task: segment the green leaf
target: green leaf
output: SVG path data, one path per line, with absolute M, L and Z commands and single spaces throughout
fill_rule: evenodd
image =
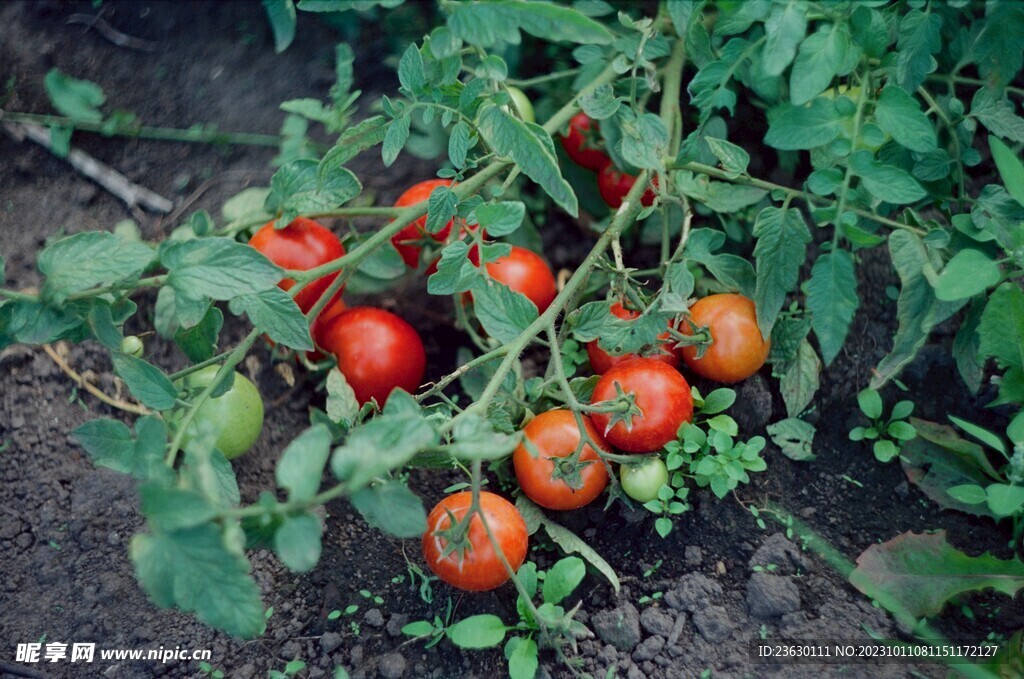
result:
M 730 142 L 712 137 L 703 137 L 714 155 L 718 158 L 723 169 L 732 177 L 737 177 L 746 173 L 750 158 L 748 153 L 741 147 Z
M 875 119 L 880 128 L 890 135 L 901 145 L 911 150 L 924 153 L 936 150 L 937 142 L 935 131 L 926 114 L 921 110 L 917 100 L 901 88 L 890 85 L 884 89 L 878 99 L 875 111 Z
M 980 337 L 978 330 L 984 305 L 980 298 L 972 301 L 967 313 L 960 325 L 953 342 L 952 351 L 961 377 L 972 394 L 977 394 L 980 388 L 983 375 L 983 360 L 980 356 Z
M 973 44 L 974 54 L 979 71 L 984 79 L 997 85 L 1008 85 L 1019 72 L 1024 61 L 1024 8 L 1018 2 L 1004 1 L 995 3 L 989 3 L 986 7 L 984 25 Z
M 221 454 L 210 450 L 204 446 L 191 445 L 191 441 L 186 448 L 180 476 L 183 487 L 197 489 L 209 503 L 218 509 L 230 509 L 238 506 L 241 498 L 235 474 L 230 462 Z M 155 437 L 152 443 L 154 455 L 162 454 L 166 445 L 166 427 L 161 423 L 162 433 L 159 437 Z
M 274 534 L 274 550 L 286 567 L 295 572 L 307 572 L 315 566 L 319 560 L 322 549 L 322 543 L 321 539 L 322 525 L 315 515 L 305 513 L 300 515 L 287 517 Z
M 538 316 L 537 306 L 524 295 L 490 279 L 477 278 L 473 286 L 474 310 L 485 331 L 491 336 L 504 343 L 509 343 L 516 339 Z
M 778 4 L 773 5 L 771 12 L 765 22 L 766 41 L 762 54 L 762 67 L 766 75 L 779 76 L 793 60 L 798 46 L 805 38 L 807 27 L 806 8 L 802 3 L 788 2 L 785 6 Z
M 1024 506 L 1024 487 L 1004 484 L 993 484 L 986 487 L 987 502 L 989 507 L 994 514 L 1001 517 L 1006 517 L 1020 514 Z
M 262 331 L 273 341 L 298 351 L 311 351 L 314 347 L 306 319 L 301 310 L 290 295 L 279 287 L 273 287 L 256 294 L 240 295 L 231 300 L 229 307 L 233 314 L 245 313 L 255 328 Z
M 796 287 L 800 269 L 806 257 L 806 245 L 811 239 L 811 235 L 798 208 L 781 209 L 774 207 L 766 207 L 758 214 L 753 231 L 757 241 L 753 252 L 756 260 L 757 281 L 754 295 L 758 324 L 764 337 L 770 337 L 772 328 L 789 292 Z
M 687 33 L 694 11 L 698 9 L 701 5 L 701 0 L 666 0 L 666 7 L 676 33 L 680 37 L 685 37 Z
M 821 362 L 810 343 L 805 339 L 799 345 L 796 359 L 790 363 L 780 380 L 780 389 L 789 417 L 796 417 L 810 405 L 820 385 Z
M 970 115 L 976 118 L 992 133 L 1015 142 L 1024 142 L 1024 119 L 1017 115 L 1014 105 L 1001 90 L 987 87 L 983 87 L 976 92 L 972 100 Z
M 455 294 L 468 291 L 482 275 L 481 269 L 473 264 L 468 258 L 469 245 L 463 241 L 455 241 L 444 247 L 442 251 L 437 270 L 428 280 L 428 293 L 432 295 L 444 295 Z
M 161 419 L 151 416 L 144 416 L 135 423 L 135 437 L 122 422 L 105 418 L 90 420 L 73 430 L 72 435 L 86 451 L 94 464 L 128 474 L 139 480 L 168 478 L 170 471 L 164 463 L 163 456 L 167 440 L 167 428 Z
M 646 113 L 634 118 L 630 115 L 620 115 L 620 128 L 622 135 L 620 151 L 626 162 L 640 169 L 661 170 L 664 166 L 662 159 L 668 147 L 669 133 L 664 123 L 656 114 Z
M 63 238 L 51 244 L 39 253 L 37 260 L 38 269 L 47 277 L 42 291 L 45 297 L 61 304 L 69 295 L 101 285 L 135 281 L 155 259 L 155 251 L 144 243 L 127 241 L 112 233 L 100 231 L 86 231 Z
M 830 365 L 842 348 L 859 303 L 853 257 L 849 251 L 837 249 L 819 256 L 812 269 L 810 279 L 807 284 L 807 305 L 812 314 L 812 326 L 818 341 L 825 364 Z
M 171 531 L 193 527 L 207 522 L 216 515 L 216 508 L 207 502 L 206 498 L 197 491 L 171 487 L 159 482 L 150 482 L 142 485 L 139 490 L 141 502 L 141 509 L 150 525 L 159 530 Z
M 699 411 L 704 414 L 713 414 L 722 412 L 726 410 L 734 404 L 736 400 L 736 392 L 728 388 L 718 388 L 707 395 L 704 399 L 703 405 Z
M 899 450 L 893 441 L 885 439 L 874 441 L 873 448 L 873 452 L 876 459 L 883 463 L 888 463 L 899 454 Z
M 418 621 L 409 623 L 402 627 L 401 632 L 406 635 L 416 637 L 429 636 L 433 634 L 435 630 L 434 625 L 427 621 Z
M 351 171 L 338 165 L 338 156 L 333 156 L 321 162 L 307 158 L 291 161 L 277 170 L 271 180 L 271 188 L 266 200 L 265 209 L 272 213 L 281 212 L 283 222 L 289 222 L 300 213 L 310 213 L 336 209 L 359 194 L 362 189 L 360 182 Z
M 797 150 L 810 149 L 830 143 L 838 137 L 843 128 L 844 117 L 838 112 L 834 101 L 824 97 L 812 99 L 809 106 L 798 106 L 784 105 L 776 109 L 771 109 L 769 116 L 769 129 L 764 138 L 764 142 L 780 150 Z
M 766 429 L 774 444 L 780 448 L 784 455 L 795 461 L 807 461 L 815 459 L 812 446 L 816 430 L 814 426 L 796 418 L 788 418 L 769 425 Z
M 916 437 L 916 431 L 912 425 L 906 422 L 900 421 L 890 423 L 886 429 L 886 434 L 892 438 L 901 441 L 905 441 L 910 440 Z
M 934 282 L 935 297 L 943 301 L 953 301 L 971 297 L 982 292 L 1001 281 L 1002 275 L 999 266 L 985 254 L 978 250 L 968 248 L 957 252 Z
M 603 45 L 611 43 L 613 35 L 605 26 L 573 8 L 560 6 L 553 3 L 522 0 L 502 0 L 498 2 L 478 3 L 459 3 L 449 15 L 447 24 L 453 35 L 469 44 L 486 48 L 504 42 L 517 46 L 520 42 L 520 30 L 547 41 Z
M 998 138 L 990 135 L 988 140 L 992 155 L 1007 191 L 1017 202 L 1024 206 L 1024 164 L 1010 148 Z
M 388 120 L 383 116 L 378 115 L 363 120 L 352 127 L 346 128 L 339 138 L 335 146 L 322 159 L 322 164 L 343 165 L 363 151 L 382 143 L 389 128 Z
M 945 530 L 932 534 L 905 533 L 881 545 L 872 545 L 857 558 L 857 566 L 850 576 L 850 582 L 859 590 L 891 610 L 888 601 L 895 602 L 915 618 L 931 617 L 939 614 L 947 602 L 960 594 L 992 588 L 1011 597 L 1024 586 L 1024 563 L 1020 559 L 1000 560 L 987 553 L 973 558 L 957 550 L 947 543 Z
M 447 628 L 446 634 L 453 644 L 463 649 L 479 649 L 497 646 L 504 640 L 507 628 L 503 622 L 498 616 L 490 614 L 481 614 L 469 617 L 454 624 Z
M 200 322 L 191 327 L 180 327 L 174 334 L 174 340 L 177 345 L 190 360 L 197 363 L 210 359 L 217 353 L 219 333 L 223 325 L 223 313 L 215 306 L 210 304 Z
M 942 23 L 940 15 L 933 13 L 924 13 L 917 9 L 913 9 L 906 14 L 900 23 L 897 45 L 896 74 L 898 85 L 908 92 L 913 92 L 924 82 L 926 75 L 934 69 L 932 55 L 940 50 L 942 43 L 940 31 Z
M 398 75 L 401 86 L 409 93 L 414 94 L 424 87 L 427 83 L 422 55 L 414 42 L 407 47 L 400 60 L 398 68 Z
M 947 491 L 952 498 L 964 504 L 971 505 L 981 504 L 987 502 L 987 496 L 985 488 L 975 484 L 965 484 L 951 487 Z
M 344 445 L 335 449 L 331 463 L 333 472 L 338 479 L 346 482 L 349 489 L 354 492 L 376 478 L 405 464 L 419 452 L 436 445 L 439 436 L 421 416 L 412 414 L 385 414 L 371 420 L 353 431 L 346 440 Z M 395 391 L 389 401 L 389 405 L 394 399 Z
M 423 535 L 427 528 L 425 511 L 421 499 L 404 484 L 398 481 L 386 481 L 386 482 L 363 488 L 353 494 L 349 499 L 369 525 L 399 538 L 417 538 Z
M 451 456 L 467 461 L 480 460 L 496 460 L 507 456 L 513 452 L 521 439 L 518 435 L 511 435 L 495 431 L 490 421 L 485 417 L 473 414 L 467 414 L 467 416 L 459 420 L 453 430 L 453 441 L 445 448 Z
M 518 201 L 507 201 L 486 203 L 476 208 L 475 215 L 482 229 L 486 231 L 490 237 L 499 238 L 515 232 L 521 226 L 525 213 L 525 205 Z
M 481 109 L 479 116 L 479 129 L 482 136 L 497 154 L 510 157 L 519 167 L 524 174 L 536 183 L 562 208 L 573 217 L 578 216 L 578 201 L 570 186 L 561 174 L 550 136 L 540 127 L 531 123 L 526 123 L 511 115 L 498 106 L 488 105 Z
M 687 171 L 677 172 L 675 177 L 676 185 L 683 194 L 708 206 L 712 211 L 720 213 L 732 213 L 758 203 L 768 194 L 766 190 L 755 187 L 710 180 L 707 175 L 691 173 Z
M 201 621 L 237 637 L 250 638 L 261 633 L 265 624 L 264 611 L 258 587 L 250 574 L 250 567 L 239 542 L 230 539 L 216 524 L 206 524 L 190 529 L 168 533 L 138 534 L 132 538 L 130 551 L 138 579 L 153 601 L 159 606 L 165 608 L 176 605 L 186 612 L 194 612 Z
M 394 118 L 388 126 L 382 144 L 382 159 L 385 166 L 390 167 L 397 158 L 401 151 L 405 146 L 409 138 L 411 118 L 409 114 L 403 114 Z
M 790 77 L 790 102 L 795 105 L 802 105 L 810 101 L 825 90 L 839 71 L 847 58 L 847 52 L 850 47 L 848 32 L 838 24 L 820 26 L 818 31 L 804 39 L 800 46 Z
M 857 395 L 858 406 L 863 414 L 868 418 L 872 420 L 877 420 L 882 416 L 883 410 L 883 403 L 880 395 L 877 390 L 868 388 L 860 391 Z
M 559 604 L 579 586 L 586 574 L 586 569 L 583 561 L 577 557 L 567 557 L 558 561 L 547 572 L 543 584 L 543 602 L 551 604 Z
M 160 261 L 169 271 L 167 282 L 175 291 L 177 296 L 192 298 L 206 297 L 218 300 L 228 300 L 239 295 L 258 293 L 275 286 L 282 277 L 282 270 L 253 248 L 229 238 L 208 238 L 185 241 L 164 241 L 159 250 Z
M 331 438 L 330 433 L 324 425 L 316 425 L 306 429 L 286 447 L 277 464 L 275 475 L 277 484 L 288 491 L 289 501 L 298 501 L 310 499 L 316 494 L 320 486 L 324 468 L 330 452 Z
M 697 106 L 700 112 L 698 123 L 704 125 L 716 109 L 727 108 L 731 113 L 735 113 L 736 93 L 727 87 L 744 60 L 750 56 L 750 42 L 741 38 L 735 38 L 730 40 L 721 48 L 718 59 L 704 65 L 694 76 L 688 85 L 692 103 Z
M 1006 446 L 1000 437 L 994 433 L 977 425 L 952 415 L 949 415 L 949 420 L 969 434 L 991 448 L 1001 453 L 1006 454 Z
M 861 179 L 864 186 L 872 195 L 881 200 L 894 204 L 905 204 L 914 202 L 926 197 L 927 193 L 912 175 L 897 167 L 881 163 L 873 159 L 869 151 L 861 150 L 853 154 L 850 159 L 850 167 Z
M 276 53 L 280 53 L 287 49 L 294 39 L 296 23 L 296 12 L 292 0 L 262 0 L 262 4 L 266 12 L 274 36 Z
M 534 679 L 539 665 L 537 643 L 532 638 L 515 636 L 510 638 L 505 647 L 504 652 L 509 665 L 509 679 Z
M 97 109 L 107 100 L 103 91 L 96 83 L 85 80 L 78 80 L 63 73 L 58 68 L 51 68 L 44 78 L 43 84 L 47 94 L 55 109 L 63 115 L 77 121 L 92 122 L 100 122 L 104 115 Z
M 1003 366 L 1024 367 L 1024 294 L 1016 284 L 1007 282 L 1000 286 L 991 294 L 982 314 L 978 330 L 980 337 L 980 355 L 987 357 L 995 357 Z
M 360 406 L 353 389 L 344 376 L 338 368 L 333 368 L 328 372 L 326 384 L 327 392 L 326 412 L 332 422 L 351 427 L 355 422 L 360 410 Z
M 459 121 L 452 129 L 449 139 L 448 150 L 449 159 L 456 168 L 461 169 L 465 167 L 467 154 L 470 147 L 470 128 L 465 122 Z
M 145 405 L 156 410 L 167 410 L 174 407 L 178 391 L 164 373 L 158 368 L 142 359 L 120 352 L 112 352 L 111 357 L 115 373 L 124 380 L 132 394 Z

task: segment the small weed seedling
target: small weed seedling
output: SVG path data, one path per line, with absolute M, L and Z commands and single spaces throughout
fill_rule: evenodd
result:
M 871 421 L 868 427 L 859 426 L 850 431 L 849 436 L 851 441 L 873 440 L 873 452 L 878 461 L 886 463 L 898 456 L 903 443 L 916 437 L 916 429 L 906 420 L 914 410 L 913 402 L 906 400 L 899 401 L 893 407 L 888 420 L 884 416 L 884 406 L 880 394 L 876 390 L 868 388 L 859 392 L 857 398 L 860 410 Z
M 289 679 L 295 676 L 301 671 L 306 668 L 306 662 L 296 659 L 287 663 L 283 670 L 270 670 L 268 674 L 269 679 Z
M 561 604 L 581 583 L 586 573 L 584 562 L 578 557 L 566 557 L 557 562 L 547 571 L 539 571 L 533 562 L 525 563 L 516 574 L 523 588 L 517 601 L 519 620 L 515 625 L 506 625 L 498 616 L 491 614 L 474 615 L 450 625 L 451 607 L 450 600 L 445 620 L 436 615 L 433 621 L 415 621 L 404 626 L 402 632 L 409 636 L 428 639 L 427 648 L 434 646 L 446 637 L 456 646 L 463 649 L 480 649 L 497 647 L 504 642 L 504 654 L 509 664 L 509 676 L 513 679 L 532 679 L 539 665 L 538 648 L 553 648 L 562 658 L 567 647 L 575 653 L 576 640 L 591 635 L 587 627 L 574 619 L 580 604 L 567 611 Z M 539 588 L 541 600 L 539 604 L 534 602 Z

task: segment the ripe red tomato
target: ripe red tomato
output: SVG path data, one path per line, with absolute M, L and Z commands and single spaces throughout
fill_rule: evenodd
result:
M 274 229 L 273 222 L 264 225 L 250 239 L 249 244 L 263 254 L 275 264 L 285 269 L 308 270 L 339 258 L 345 254 L 345 249 L 336 235 L 327 228 L 312 220 L 299 217 L 282 229 Z M 338 275 L 334 272 L 311 282 L 295 296 L 296 303 L 304 313 L 309 311 Z M 283 278 L 278 286 L 287 291 L 296 283 L 293 279 Z
M 598 174 L 597 181 L 600 194 L 607 204 L 613 209 L 618 209 L 626 196 L 636 181 L 636 177 L 618 170 L 613 163 L 608 163 Z M 654 191 L 650 187 L 641 197 L 642 206 L 649 206 L 653 204 L 655 197 Z M 657 185 L 655 179 L 651 184 Z
M 562 145 L 569 157 L 580 166 L 595 171 L 601 171 L 610 161 L 609 157 L 599 149 L 598 123 L 590 118 L 585 112 L 579 112 L 570 121 L 567 135 L 560 137 Z
M 496 281 L 505 285 L 514 291 L 522 293 L 536 305 L 539 313 L 543 313 L 557 296 L 556 282 L 552 270 L 542 257 L 530 250 L 517 246 L 511 246 L 510 254 L 487 264 L 487 273 Z M 471 251 L 470 258 L 475 264 L 480 260 L 477 254 Z
M 382 309 L 371 307 L 351 307 L 318 326 L 315 338 L 318 345 L 337 358 L 339 369 L 353 389 L 360 405 L 376 398 L 377 403 L 383 405 L 392 390 L 399 387 L 412 394 L 419 387 L 425 371 L 426 357 L 422 340 L 414 328 L 398 316 Z
M 630 359 L 639 358 L 638 354 L 630 353 L 614 356 L 601 349 L 597 340 L 586 343 L 586 349 L 593 372 L 598 375 L 602 375 L 612 367 Z M 679 359 L 673 348 L 674 342 L 668 341 L 656 348 L 656 352 L 651 353 L 649 357 L 663 362 L 675 369 L 679 364 Z M 626 309 L 621 302 L 616 302 L 611 305 L 611 313 L 620 319 L 634 319 L 640 316 L 639 312 Z M 658 338 L 668 340 L 670 336 L 667 332 Z
M 658 450 L 676 438 L 678 427 L 692 419 L 693 401 L 688 383 L 678 371 L 656 359 L 636 358 L 622 363 L 612 368 L 601 377 L 593 392 L 591 403 L 613 400 L 617 397 L 616 383 L 626 393 L 635 394 L 635 404 L 642 414 L 633 416 L 630 427 L 621 419 L 611 426 L 612 413 L 591 413 L 592 421 L 610 444 L 627 452 L 644 453 Z
M 325 325 L 330 321 L 348 308 L 340 296 L 326 306 L 323 310 L 313 321 L 310 327 L 311 336 L 317 346 L 321 343 L 319 339 Z M 318 349 L 314 349 L 306 354 L 311 361 L 322 361 L 326 356 Z
M 558 409 L 542 413 L 530 421 L 523 430 L 524 438 L 530 442 L 538 454 L 535 458 L 524 442 L 519 445 L 513 455 L 513 464 L 518 481 L 526 495 L 537 504 L 550 509 L 561 510 L 575 509 L 590 503 L 602 493 L 609 480 L 606 468 L 591 445 L 584 445 L 579 460 L 591 462 L 578 470 L 583 484 L 581 488 L 574 489 L 562 478 L 552 478 L 557 459 L 571 456 L 579 447 L 582 437 L 575 418 L 570 411 Z M 589 437 L 605 450 L 602 439 L 588 417 L 583 416 L 584 426 Z
M 436 241 L 442 242 L 449 236 L 453 224 L 451 220 L 438 232 L 430 235 L 426 230 L 426 214 L 419 218 L 405 227 L 392 237 L 391 241 L 402 257 L 408 267 L 415 268 L 418 264 L 421 247 L 416 243 L 428 235 Z M 407 207 L 428 199 L 432 191 L 439 186 L 451 186 L 451 179 L 434 179 L 421 182 L 409 188 L 396 200 L 394 207 Z
M 697 301 L 689 310 L 693 321 L 699 327 L 708 326 L 712 339 L 712 343 L 701 358 L 697 359 L 697 346 L 685 346 L 680 348 L 681 355 L 687 366 L 696 373 L 708 379 L 725 383 L 733 383 L 747 378 L 757 372 L 766 361 L 770 348 L 770 341 L 763 338 L 757 323 L 755 306 L 752 300 L 740 294 L 714 294 Z M 685 334 L 690 334 L 688 324 L 684 323 L 680 330 Z
M 422 539 L 423 556 L 431 570 L 443 580 L 453 586 L 468 591 L 487 591 L 500 586 L 510 577 L 489 539 L 479 514 L 472 516 L 467 536 L 469 549 L 465 551 L 456 550 L 442 557 L 449 541 L 436 533 L 449 528 L 460 519 L 465 516 L 472 502 L 472 492 L 464 491 L 446 497 L 434 507 L 427 519 L 427 530 Z M 490 492 L 482 491 L 480 495 L 480 509 L 501 551 L 513 569 L 517 570 L 526 559 L 528 539 L 526 524 L 519 512 L 510 502 Z

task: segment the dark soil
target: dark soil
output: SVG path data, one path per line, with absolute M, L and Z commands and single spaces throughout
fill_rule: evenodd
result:
M 399 633 L 404 622 L 443 615 L 450 599 L 457 618 L 487 610 L 511 619 L 515 608 L 512 590 L 468 596 L 435 583 L 431 604 L 412 585 L 404 556 L 419 565 L 419 544 L 390 539 L 369 528 L 344 501 L 328 505 L 323 559 L 310 574 L 292 575 L 266 550 L 251 553 L 255 577 L 272 612 L 264 637 L 244 643 L 214 632 L 185 614 L 154 608 L 135 581 L 126 546 L 142 525 L 134 483 L 122 475 L 94 467 L 67 433 L 89 418 L 124 416 L 80 391 L 43 352 L 17 346 L 0 354 L 0 640 L 0 662 L 13 662 L 16 644 L 31 642 L 95 642 L 98 649 L 211 649 L 213 665 L 229 677 L 263 676 L 297 658 L 308 665 L 298 676 L 323 677 L 344 666 L 353 677 L 498 677 L 506 673 L 501 651 L 461 652 L 445 642 L 429 651 Z M 940 665 L 770 666 L 751 662 L 747 644 L 759 638 L 846 639 L 901 635 L 895 623 L 814 554 L 802 552 L 772 525 L 762 532 L 742 504 L 701 491 L 667 540 L 657 537 L 648 513 L 595 507 L 560 517 L 610 562 L 624 582 L 619 595 L 594 575 L 584 583 L 581 618 L 598 636 L 579 644 L 580 668 L 596 677 L 698 677 L 705 669 L 721 677 L 946 676 Z M 300 12 L 297 42 L 277 56 L 258 3 L 102 3 L 102 13 L 119 31 L 155 42 L 153 54 L 127 50 L 66 19 L 74 13 L 96 13 L 91 3 L 33 2 L 0 6 L 0 82 L 7 83 L 3 107 L 13 111 L 51 112 L 40 83 L 50 67 L 101 84 L 112 107 L 136 112 L 147 124 L 180 127 L 211 121 L 224 131 L 278 132 L 283 116 L 277 104 L 295 97 L 325 97 L 332 80 L 335 31 Z M 810 524 L 852 560 L 867 547 L 903 532 L 945 528 L 956 545 L 972 553 L 991 550 L 1004 556 L 1008 534 L 988 523 L 937 509 L 893 466 L 878 465 L 868 449 L 846 439 L 856 415 L 855 395 L 887 350 L 896 319 L 883 291 L 895 280 L 884 251 L 864 254 L 860 298 L 877 301 L 859 312 L 847 349 L 825 373 L 816 403 L 815 462 L 794 464 L 769 445 L 769 470 L 737 493 L 744 503 L 775 502 Z M 7 286 L 37 286 L 33 256 L 48 238 L 137 218 L 146 238 L 158 238 L 175 225 L 171 220 L 135 213 L 41 148 L 0 135 L 0 252 L 7 258 Z M 73 144 L 178 204 L 215 213 L 224 200 L 248 185 L 267 184 L 273 150 L 116 139 L 77 133 Z M 244 365 L 260 386 L 268 409 L 264 434 L 253 452 L 235 463 L 245 501 L 273 485 L 273 467 L 281 448 L 308 424 L 307 408 L 323 401 L 301 374 L 292 388 L 261 348 Z M 967 396 L 948 357 L 951 335 L 940 333 L 903 377 L 922 417 L 940 420 L 951 411 L 985 423 L 984 399 Z M 427 309 L 414 282 L 373 302 L 404 314 L 422 332 L 438 376 L 453 363 L 453 348 L 464 340 L 449 327 L 445 308 Z M 948 636 L 976 640 L 1024 627 L 1024 615 L 1004 596 L 970 598 L 971 617 L 955 606 L 940 621 Z M 198 676 L 198 662 L 100 662 L 57 662 L 30 666 L 56 677 Z M 390 204 L 405 186 L 434 175 L 435 167 L 405 155 L 388 171 L 372 153 L 352 167 L 380 204 Z M 386 40 L 368 24 L 353 30 L 361 88 L 385 93 L 398 84 L 385 64 Z M 741 384 L 736 416 L 750 437 L 784 415 L 781 400 L 762 376 Z M 80 372 L 90 371 L 109 394 L 116 389 L 104 350 L 88 344 L 71 349 L 68 361 Z M 410 482 L 431 507 L 454 477 L 415 471 Z M 588 246 L 578 241 L 548 244 L 555 264 L 567 265 Z M 185 360 L 173 347 L 152 341 L 153 360 L 172 370 Z M 551 654 L 543 656 L 543 673 L 570 676 Z M 544 566 L 557 557 L 536 539 L 533 556 Z M 359 610 L 331 621 L 327 615 L 352 605 Z M 226 330 L 228 341 L 245 331 L 237 323 Z

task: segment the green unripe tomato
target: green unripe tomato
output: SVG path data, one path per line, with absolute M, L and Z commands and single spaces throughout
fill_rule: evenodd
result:
M 514 110 L 523 121 L 531 123 L 536 122 L 534 109 L 531 101 L 523 91 L 515 87 L 509 86 L 506 90 L 511 97 Z
M 135 335 L 128 335 L 123 338 L 120 347 L 121 351 L 126 354 L 141 358 L 144 352 L 144 345 L 141 339 Z
M 657 499 L 659 489 L 669 481 L 669 474 L 666 464 L 660 457 L 652 456 L 637 465 L 621 465 L 620 470 L 620 478 L 623 490 L 628 496 L 642 503 Z
M 259 391 L 251 381 L 236 371 L 232 387 L 219 397 L 207 399 L 196 413 L 192 424 L 198 426 L 209 423 L 220 433 L 214 445 L 228 459 L 234 459 L 249 451 L 260 435 L 264 417 L 264 407 Z M 193 393 L 209 385 L 218 371 L 219 365 L 210 365 L 181 379 L 181 385 Z M 182 442 L 187 443 L 195 433 L 187 431 Z

